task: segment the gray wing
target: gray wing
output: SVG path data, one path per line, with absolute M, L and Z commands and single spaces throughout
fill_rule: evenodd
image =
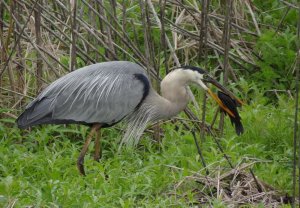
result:
M 143 69 L 138 65 L 130 62 L 120 61 L 107 62 L 91 65 L 77 70 L 62 77 L 54 82 L 48 87 L 32 102 L 27 106 L 25 112 L 21 114 L 17 121 L 19 127 L 24 128 L 34 125 L 46 123 L 84 123 L 88 124 L 95 123 L 100 123 L 108 125 L 114 124 L 133 112 L 145 96 L 150 86 L 149 81 Z

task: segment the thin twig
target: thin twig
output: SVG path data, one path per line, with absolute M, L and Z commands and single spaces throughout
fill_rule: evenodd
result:
M 245 3 L 250 13 L 254 24 L 257 32 L 258 36 L 261 36 L 261 31 L 260 30 L 254 14 L 254 12 L 253 12 L 251 7 L 248 1 L 246 0 Z
M 0 89 L 5 91 L 13 93 L 19 95 L 32 99 L 34 99 L 34 97 L 29 96 L 18 92 L 14 91 L 1 87 L 0 88 Z
M 192 134 L 197 148 L 198 153 L 200 157 L 202 164 L 205 169 L 206 173 L 206 175 L 209 175 L 209 172 L 207 168 L 206 163 L 203 156 L 202 152 L 196 137 L 195 132 L 196 131 L 192 130 Z
M 224 151 L 219 141 L 216 137 L 215 135 L 209 127 L 208 130 L 212 136 L 220 151 L 223 155 L 225 159 L 228 163 L 231 168 L 233 169 L 234 167 L 231 161 L 227 155 Z
M 276 35 L 280 29 L 280 27 L 281 27 L 283 22 L 291 8 L 291 6 L 288 6 L 286 9 L 286 10 L 279 23 L 274 33 L 274 35 Z
M 38 46 L 33 42 L 27 33 L 22 33 L 24 34 L 19 34 L 19 39 L 24 35 L 27 39 L 40 55 L 41 57 L 48 65 L 57 77 L 59 77 L 59 73 L 57 71 L 46 58 L 42 53 Z M 19 22 L 13 14 L 11 14 L 14 19 L 15 23 L 19 25 L 20 27 L 20 23 Z M 8 6 L 4 3 L 4 4 L 6 7 Z M 9 58 L 8 61 L 10 60 Z M 4 71 L 5 67 L 3 70 Z M 0 75 L 1 77 L 1 72 Z
M 69 69 L 70 71 L 74 71 L 76 68 L 76 42 L 77 20 L 76 16 L 77 12 L 77 0 L 71 0 L 70 3 L 70 7 L 71 25 L 71 42 L 72 42 L 70 46 L 70 65 Z
M 178 67 L 179 65 L 180 67 L 180 63 L 178 58 L 168 37 L 166 34 L 164 34 L 165 36 L 166 41 L 169 48 L 173 57 L 174 61 Z M 161 22 L 157 14 L 151 1 L 152 0 L 147 0 L 147 4 L 148 3 L 153 15 L 154 15 L 156 21 L 159 28 L 160 28 L 161 30 L 162 26 Z
M 42 42 L 41 37 L 41 9 L 39 5 L 37 5 L 36 8 L 36 10 L 34 10 L 35 29 L 36 45 L 39 47 L 41 47 Z M 36 55 L 36 78 L 37 76 L 36 83 L 36 94 L 38 94 L 42 86 L 42 82 L 40 81 L 42 78 L 42 70 L 43 66 L 42 59 L 40 53 L 37 52 Z M 39 2 L 41 1 L 39 0 L 38 0 Z
M 14 52 L 15 51 L 18 44 L 21 38 L 21 36 L 24 32 L 25 28 L 26 28 L 32 14 L 33 13 L 36 6 L 39 0 L 35 0 L 35 2 L 33 6 L 31 12 L 30 10 L 30 14 L 27 19 L 24 25 L 23 26 L 21 31 L 20 34 L 15 42 L 14 46 L 13 46 L 11 51 L 6 61 L 3 69 L 0 73 L 0 78 L 8 66 L 8 64 Z M 3 4 L 5 4 L 4 0 L 2 0 Z
M 297 6 L 291 3 L 284 0 L 278 0 L 281 2 L 295 9 L 299 9 L 300 8 L 300 4 L 299 6 Z
M 223 67 L 224 65 L 223 72 L 224 72 L 223 77 L 224 86 L 226 86 L 228 82 L 228 76 L 229 72 L 228 68 L 229 64 L 229 56 L 230 44 L 231 26 L 232 7 L 232 0 L 227 0 L 226 3 L 226 8 L 225 13 L 226 17 L 225 18 L 225 22 L 224 27 L 222 40 L 224 49 L 224 62 Z M 224 123 L 224 114 L 222 111 L 220 118 L 219 128 L 222 136 L 223 133 Z
M 164 17 L 165 19 L 165 14 L 166 0 L 161 0 L 159 2 L 159 5 L 161 5 L 160 12 L 161 31 L 161 44 L 163 49 L 164 57 L 164 62 L 166 74 L 170 73 L 169 72 L 168 65 L 167 59 L 168 61 L 167 48 L 166 39 L 165 24 Z M 164 2 L 162 3 L 161 1 L 162 1 Z

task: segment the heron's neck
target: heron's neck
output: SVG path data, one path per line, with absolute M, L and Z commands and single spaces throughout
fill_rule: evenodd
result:
M 187 105 L 189 100 L 189 96 L 187 92 L 187 84 L 188 82 L 184 76 L 182 76 L 181 71 L 174 71 L 170 73 L 162 80 L 161 85 L 161 96 L 158 97 L 156 102 L 160 104 L 156 105 L 158 106 L 159 118 L 164 119 L 172 117 L 176 115 L 181 111 L 185 109 Z

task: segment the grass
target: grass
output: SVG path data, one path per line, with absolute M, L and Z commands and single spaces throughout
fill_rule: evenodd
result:
M 81 178 L 76 168 L 76 161 L 83 142 L 82 138 L 87 134 L 87 128 L 80 126 L 45 126 L 36 128 L 30 132 L 18 130 L 10 119 L 0 121 L 0 207 L 7 207 L 13 206 L 18 207 L 32 206 L 37 207 L 188 207 L 196 201 L 192 189 L 198 184 L 189 184 L 184 188 L 176 189 L 175 185 L 195 171 L 203 170 L 191 133 L 180 128 L 176 131 L 174 125 L 168 123 L 163 126 L 165 136 L 161 144 L 154 143 L 149 139 L 150 135 L 145 135 L 137 148 L 123 148 L 121 152 L 117 153 L 119 139 L 121 135 L 116 129 L 107 129 L 103 131 L 103 157 L 100 163 L 93 161 L 92 154 L 92 148 L 85 160 L 87 176 Z M 278 106 L 270 105 L 264 106 L 255 101 L 250 105 L 244 107 L 241 113 L 246 131 L 242 136 L 237 137 L 228 119 L 226 119 L 225 134 L 221 141 L 225 150 L 235 165 L 240 162 L 261 161 L 254 166 L 254 172 L 259 178 L 280 190 L 291 193 L 292 151 L 293 102 L 280 98 Z M 218 167 L 227 168 L 227 164 L 211 138 L 207 137 L 206 141 L 201 144 L 205 159 L 210 168 Z M 215 207 L 226 207 L 222 202 L 213 198 L 211 204 Z

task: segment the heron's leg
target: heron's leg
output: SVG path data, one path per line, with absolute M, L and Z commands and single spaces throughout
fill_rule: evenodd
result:
M 89 146 L 93 136 L 97 130 L 101 127 L 100 124 L 94 124 L 92 127 L 91 131 L 88 136 L 82 149 L 78 158 L 77 162 L 77 166 L 79 171 L 81 175 L 85 175 L 84 166 L 84 158 Z
M 94 160 L 99 162 L 99 160 L 102 156 L 101 140 L 101 129 L 99 129 L 96 133 L 95 147 Z

